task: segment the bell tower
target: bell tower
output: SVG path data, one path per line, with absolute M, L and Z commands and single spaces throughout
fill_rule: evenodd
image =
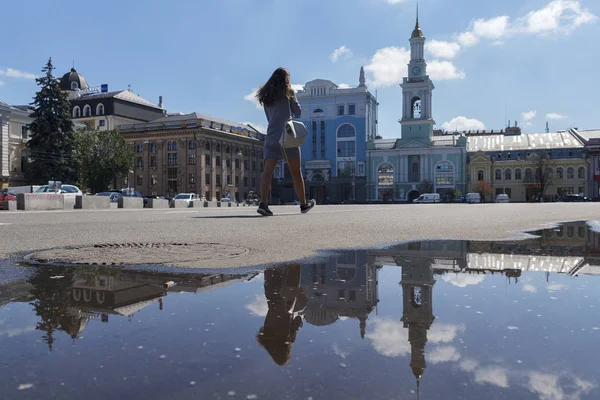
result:
M 408 328 L 409 332 L 409 341 L 411 345 L 411 361 L 410 365 L 418 385 L 426 367 L 425 356 L 425 347 L 427 340 L 427 332 L 431 326 L 434 320 L 432 305 L 432 292 L 435 281 L 433 275 L 433 270 L 430 263 L 426 261 L 417 265 L 402 266 L 402 280 L 401 282 L 403 294 L 403 313 L 402 320 L 404 328 Z
M 435 122 L 432 118 L 432 92 L 435 87 L 427 74 L 427 65 L 424 58 L 424 50 L 425 38 L 419 24 L 418 11 L 418 7 L 415 27 L 409 40 L 411 51 L 411 59 L 408 65 L 408 76 L 404 78 L 401 85 L 403 92 L 403 106 L 401 124 L 402 139 L 410 139 L 419 141 L 425 144 L 430 144 Z

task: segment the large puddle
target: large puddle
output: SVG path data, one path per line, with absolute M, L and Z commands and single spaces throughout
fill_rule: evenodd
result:
M 93 267 L 26 267 L 28 279 L 13 280 L 0 286 L 0 398 L 145 399 L 519 399 L 570 400 L 600 398 L 600 276 L 600 235 L 581 221 L 538 232 L 536 239 L 497 242 L 439 241 L 412 242 L 385 249 L 340 252 L 317 264 L 291 264 L 247 274 L 182 274 Z

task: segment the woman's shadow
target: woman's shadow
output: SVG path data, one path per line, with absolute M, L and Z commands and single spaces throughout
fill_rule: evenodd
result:
M 296 337 L 296 333 L 302 325 L 302 317 L 298 314 L 303 311 L 308 301 L 303 290 L 300 286 L 301 265 L 293 265 L 283 268 L 269 268 L 264 273 L 265 282 L 264 288 L 268 306 L 268 311 L 264 323 L 257 336 L 258 342 L 267 350 L 274 362 L 281 366 L 286 365 L 291 357 L 291 349 Z

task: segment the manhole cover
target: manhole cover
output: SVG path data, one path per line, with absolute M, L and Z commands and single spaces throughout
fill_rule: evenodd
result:
M 49 250 L 42 251 L 30 254 L 26 258 L 28 262 L 43 264 L 64 264 L 103 265 L 128 264 L 163 264 L 168 265 L 187 264 L 225 258 L 237 257 L 247 253 L 248 249 L 239 246 L 214 243 L 169 243 L 143 242 L 141 243 L 109 243 Z

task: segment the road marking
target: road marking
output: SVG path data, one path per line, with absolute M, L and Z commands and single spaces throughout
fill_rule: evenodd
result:
M 0 223 L 0 225 L 12 225 L 12 223 Z

